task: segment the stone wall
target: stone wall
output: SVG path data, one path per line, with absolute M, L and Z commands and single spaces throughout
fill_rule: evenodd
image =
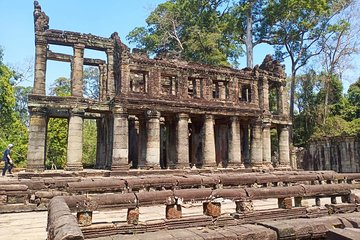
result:
M 333 170 L 337 172 L 359 172 L 360 154 L 360 143 L 358 137 L 334 137 L 332 138 L 325 138 L 321 140 L 313 141 L 309 143 L 305 151 L 303 158 L 302 167 L 306 170 Z

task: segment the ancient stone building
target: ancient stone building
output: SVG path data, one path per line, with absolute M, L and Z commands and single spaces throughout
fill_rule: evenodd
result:
M 34 85 L 33 92 L 29 96 L 30 128 L 27 170 L 43 170 L 46 156 L 47 123 L 50 118 L 68 118 L 67 170 L 81 170 L 83 120 L 88 118 L 97 119 L 97 157 L 96 164 L 98 168 L 128 169 L 129 167 L 151 169 L 161 168 L 214 167 L 218 166 L 239 168 L 246 167 L 271 167 L 272 152 L 278 152 L 278 167 L 289 167 L 289 125 L 287 93 L 285 89 L 285 78 L 282 66 L 268 55 L 260 66 L 239 70 L 223 67 L 217 67 L 187 62 L 164 55 L 152 59 L 143 51 L 136 49 L 131 51 L 120 39 L 116 32 L 108 38 L 68 31 L 49 29 L 49 17 L 42 11 L 40 5 L 35 1 L 34 17 L 36 54 Z M 67 97 L 47 96 L 45 87 L 47 60 L 63 61 L 71 63 L 71 96 Z M 99 67 L 99 100 L 88 99 L 83 96 L 83 68 L 86 65 Z M 84 49 L 100 50 L 106 54 L 106 60 L 84 58 Z M 73 55 L 58 53 L 49 50 L 50 45 L 68 46 L 73 49 Z M 279 147 L 275 150 L 271 149 L 271 129 L 276 129 Z
M 304 153 L 302 165 L 303 165 L 304 170 L 333 170 L 337 172 L 359 172 L 360 144 L 359 137 L 347 136 L 338 136 L 340 137 L 324 138 L 321 140 L 314 141 L 310 141 Z

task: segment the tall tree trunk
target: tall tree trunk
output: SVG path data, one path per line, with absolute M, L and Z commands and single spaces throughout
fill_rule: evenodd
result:
M 329 78 L 331 77 L 327 76 L 326 75 L 324 86 L 325 90 L 325 94 L 324 109 L 323 124 L 325 124 L 327 116 L 328 109 L 329 89 L 329 84 L 330 80 Z
M 251 5 L 249 8 L 247 12 L 246 31 L 246 37 L 245 41 L 246 51 L 247 63 L 247 67 L 252 68 L 253 68 L 253 49 L 252 34 L 253 28 L 252 30 L 253 25 L 252 14 L 252 2 Z
M 289 114 L 291 122 L 293 122 L 294 118 L 294 107 L 295 89 L 296 73 L 295 66 L 296 65 L 292 64 L 291 82 L 290 97 L 290 110 Z M 290 125 L 289 138 L 290 144 L 294 143 L 293 142 L 293 125 Z

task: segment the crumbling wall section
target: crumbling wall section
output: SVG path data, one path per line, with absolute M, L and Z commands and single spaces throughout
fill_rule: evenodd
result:
M 325 138 L 321 140 L 313 141 L 309 143 L 305 151 L 303 161 L 303 166 L 304 170 L 333 170 L 337 172 L 359 172 L 360 152 L 360 144 L 359 137 L 333 137 L 331 138 Z

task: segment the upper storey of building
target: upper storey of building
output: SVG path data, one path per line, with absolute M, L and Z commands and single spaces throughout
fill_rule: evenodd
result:
M 224 67 L 213 66 L 188 62 L 164 54 L 151 58 L 142 50 L 136 49 L 130 50 L 120 39 L 117 33 L 114 33 L 108 38 L 68 31 L 49 29 L 49 18 L 41 9 L 39 3 L 34 1 L 34 18 L 36 53 L 35 78 L 33 94 L 29 98 L 30 107 L 64 108 L 71 109 L 73 103 L 77 103 L 77 107 L 83 107 L 85 111 L 111 111 L 112 106 L 119 105 L 134 114 L 145 109 L 155 109 L 163 113 L 185 112 L 196 114 L 208 113 L 216 115 L 232 115 L 252 118 L 256 117 L 267 116 L 282 122 L 288 122 L 287 95 L 285 88 L 286 83 L 283 66 L 278 62 L 272 60 L 271 56 L 267 56 L 261 65 L 240 70 Z M 45 86 L 46 66 L 47 59 L 71 63 L 71 97 L 56 97 L 46 96 Z M 83 97 L 83 69 L 84 65 L 99 67 L 99 98 L 90 100 Z M 84 58 L 84 49 L 90 49 L 102 51 L 106 54 L 106 60 L 88 58 Z M 73 55 L 51 52 L 48 45 L 61 45 L 73 48 Z

